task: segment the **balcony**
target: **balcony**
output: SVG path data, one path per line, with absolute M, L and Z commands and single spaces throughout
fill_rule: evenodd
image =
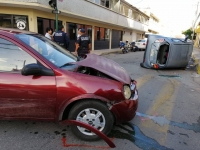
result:
M 108 3 L 108 0 L 101 1 L 99 0 L 82 0 L 64 1 L 66 0 L 60 1 L 58 0 L 58 9 L 61 10 L 63 15 L 71 16 L 77 18 L 81 17 L 81 19 L 93 21 L 112 25 L 116 26 L 120 26 L 124 28 L 134 29 L 137 30 L 144 31 L 144 32 L 148 30 L 147 23 L 142 23 L 142 18 L 143 20 L 145 19 L 141 17 L 141 19 L 136 22 L 133 17 L 121 14 L 120 9 L 120 3 L 122 3 L 118 0 L 112 0 L 112 2 Z M 48 5 L 48 0 L 37 0 L 39 4 Z

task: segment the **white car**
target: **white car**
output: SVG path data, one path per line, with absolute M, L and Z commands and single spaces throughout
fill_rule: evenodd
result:
M 145 39 L 140 39 L 135 42 L 135 46 L 137 46 L 139 50 L 145 50 L 146 48 L 147 42 L 147 38 L 143 38 Z

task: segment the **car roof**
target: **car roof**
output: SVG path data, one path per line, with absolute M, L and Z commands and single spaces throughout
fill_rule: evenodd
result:
M 136 41 L 143 40 L 147 40 L 147 38 L 143 38 L 145 39 L 139 39 Z
M 16 34 L 36 34 L 38 33 L 31 32 L 24 30 L 15 29 L 11 28 L 4 28 L 0 27 L 0 34 L 13 34 L 11 35 Z

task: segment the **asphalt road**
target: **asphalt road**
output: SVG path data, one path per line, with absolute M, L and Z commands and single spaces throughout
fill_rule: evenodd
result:
M 200 146 L 199 138 L 200 140 L 200 77 L 196 75 L 193 69 L 183 70 L 165 70 L 159 71 L 141 68 L 139 64 L 142 60 L 143 56 L 143 52 L 131 52 L 127 54 L 112 54 L 104 56 L 115 61 L 125 68 L 133 79 L 137 80 L 137 87 L 139 91 L 139 106 L 136 117 L 131 121 L 122 125 L 115 126 L 110 135 L 116 146 L 115 150 L 168 150 L 172 149 L 177 150 L 198 150 Z M 0 150 L 60 150 L 69 149 L 73 150 L 84 149 L 96 149 L 105 150 L 109 149 L 105 142 L 101 140 L 96 142 L 87 142 L 79 140 L 73 135 L 68 127 L 50 122 L 17 121 L 0 121 Z

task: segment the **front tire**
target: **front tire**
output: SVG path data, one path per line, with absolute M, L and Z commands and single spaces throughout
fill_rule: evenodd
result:
M 81 101 L 74 105 L 71 109 L 68 119 L 73 120 L 77 120 L 85 123 L 90 125 L 104 133 L 106 135 L 110 132 L 112 128 L 114 123 L 114 119 L 112 114 L 104 103 L 98 101 L 92 100 L 88 100 L 86 101 Z M 77 126 L 71 126 L 71 129 L 74 135 L 83 140 L 90 141 L 100 140 L 100 137 L 85 128 L 84 128 Z

